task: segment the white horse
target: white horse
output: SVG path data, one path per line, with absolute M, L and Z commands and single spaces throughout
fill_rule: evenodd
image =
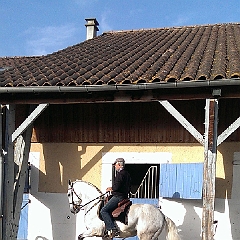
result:
M 161 210 L 153 205 L 147 204 L 133 204 L 130 208 L 128 215 L 128 224 L 126 225 L 119 221 L 115 221 L 120 231 L 120 237 L 124 238 L 136 236 L 141 240 L 153 240 L 158 238 L 165 226 L 167 240 L 180 240 L 177 228 L 173 221 L 162 213 Z M 104 238 L 105 225 L 103 221 L 99 219 L 98 212 L 99 206 L 102 202 L 105 194 L 103 194 L 97 187 L 90 183 L 79 180 L 73 182 L 69 181 L 68 196 L 70 207 L 70 211 L 74 214 L 78 213 L 80 210 L 84 210 L 84 219 L 86 230 L 79 235 L 78 239 L 81 240 L 86 237 L 91 237 L 95 236 Z

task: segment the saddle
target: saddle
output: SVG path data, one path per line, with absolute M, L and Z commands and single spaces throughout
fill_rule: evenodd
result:
M 119 221 L 126 225 L 128 224 L 128 214 L 131 204 L 132 206 L 132 201 L 129 199 L 124 199 L 118 203 L 118 207 L 112 212 L 113 219 Z M 109 197 L 108 196 L 104 202 L 103 200 L 99 207 L 98 211 L 98 215 L 101 220 L 103 220 L 100 213 L 101 210 L 104 205 L 105 204 L 106 204 L 109 199 Z

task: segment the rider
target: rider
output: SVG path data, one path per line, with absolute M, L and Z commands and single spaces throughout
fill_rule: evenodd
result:
M 131 179 L 130 175 L 125 169 L 125 160 L 122 158 L 117 158 L 113 164 L 117 173 L 113 184 L 112 183 L 112 187 L 108 187 L 106 190 L 107 192 L 111 192 L 112 196 L 105 206 L 102 208 L 100 212 L 104 222 L 108 234 L 111 238 L 115 237 L 119 237 L 119 231 L 114 223 L 114 221 L 111 213 L 118 207 L 118 203 L 124 199 L 127 199 L 130 192 L 131 183 Z

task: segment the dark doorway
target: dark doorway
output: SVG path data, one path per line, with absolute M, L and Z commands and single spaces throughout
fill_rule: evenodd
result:
M 141 191 L 138 195 L 133 197 L 142 198 L 158 198 L 159 196 L 159 179 L 160 165 L 158 164 L 126 164 L 125 169 L 130 173 L 132 181 L 131 189 L 131 193 L 135 195 L 137 191 Z

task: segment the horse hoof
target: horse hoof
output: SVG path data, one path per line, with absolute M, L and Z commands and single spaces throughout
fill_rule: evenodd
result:
M 78 236 L 78 240 L 83 240 L 84 238 L 81 234 Z

